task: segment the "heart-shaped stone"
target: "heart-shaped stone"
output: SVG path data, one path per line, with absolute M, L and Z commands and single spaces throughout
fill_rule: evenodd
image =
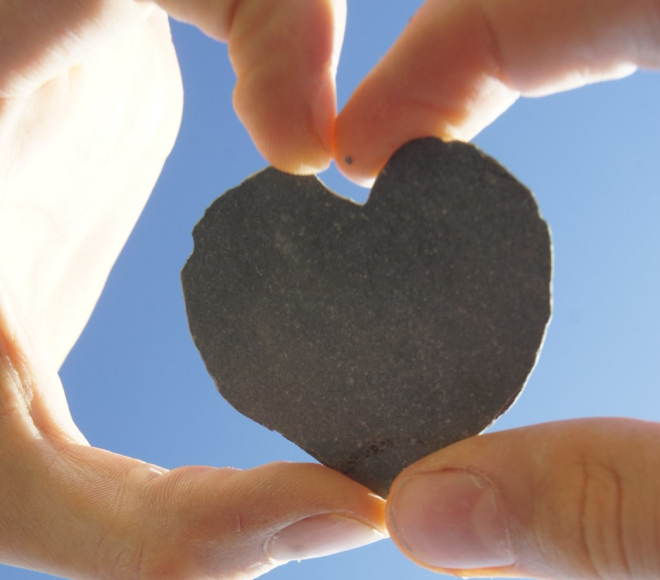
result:
M 551 245 L 548 229 L 530 192 L 493 160 L 470 145 L 423 139 L 408 143 L 395 154 L 379 176 L 364 206 L 333 194 L 315 177 L 294 177 L 268 167 L 215 201 L 194 229 L 194 251 L 181 273 L 191 334 L 220 392 L 237 410 L 298 444 L 315 458 L 385 496 L 393 479 L 404 467 L 437 449 L 482 431 L 514 402 L 535 364 L 550 315 Z

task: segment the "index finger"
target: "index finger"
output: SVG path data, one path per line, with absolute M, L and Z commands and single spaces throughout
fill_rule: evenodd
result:
M 433 135 L 448 140 L 468 140 L 497 118 L 522 94 L 536 96 L 573 88 L 597 81 L 622 77 L 633 72 L 637 67 L 660 68 L 660 1 L 654 0 L 427 0 L 390 51 L 362 83 L 339 116 L 334 141 L 334 155 L 341 171 L 355 181 L 365 183 L 372 179 L 399 146 L 414 138 Z

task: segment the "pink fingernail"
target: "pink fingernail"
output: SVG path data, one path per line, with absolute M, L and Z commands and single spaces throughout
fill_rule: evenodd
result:
M 461 470 L 446 470 L 441 472 L 416 475 L 403 482 L 393 499 L 392 516 L 392 527 L 397 537 L 416 559 L 431 567 L 461 570 L 503 567 L 513 565 L 515 560 L 505 514 L 492 484 L 481 476 Z

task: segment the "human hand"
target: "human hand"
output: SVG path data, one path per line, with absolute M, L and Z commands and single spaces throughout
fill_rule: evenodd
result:
M 394 483 L 388 502 L 388 526 L 392 538 L 411 559 L 436 571 L 469 576 L 564 578 L 655 578 L 660 576 L 658 532 L 660 487 L 660 425 L 633 420 L 595 419 L 553 423 L 471 438 L 443 450 L 406 469 Z M 660 68 L 660 4 L 656 2 L 535 2 L 494 0 L 490 2 L 428 2 L 392 50 L 357 91 L 338 119 L 336 147 L 338 161 L 353 178 L 368 180 L 398 145 L 413 137 L 432 133 L 447 138 L 469 138 L 489 123 L 521 94 L 543 94 L 603 78 L 615 78 L 632 71 L 636 65 Z M 352 165 L 345 164 L 344 157 L 352 157 Z
M 57 374 L 21 324 L 14 302 L 3 292 L 0 301 L 0 562 L 74 579 L 162 579 L 255 578 L 287 561 L 320 556 L 370 543 L 384 537 L 382 525 L 384 502 L 356 483 L 327 468 L 311 464 L 276 463 L 245 471 L 195 466 L 169 470 L 89 446 L 69 417 Z
M 363 158 L 362 154 L 358 155 L 359 151 L 357 148 L 353 148 L 353 147 L 347 149 L 347 150 L 351 149 L 349 153 L 347 153 L 341 149 L 340 145 L 340 141 L 338 138 L 336 148 L 338 152 L 338 155 L 340 159 L 344 159 L 347 155 L 352 155 L 356 158 L 355 159 L 353 166 L 349 167 L 344 164 L 344 169 L 348 171 L 355 171 L 356 173 L 356 177 L 360 179 L 364 179 L 362 178 L 368 179 L 370 172 L 373 172 L 373 168 L 372 170 L 360 170 L 361 164 Z M 345 135 L 349 134 L 347 129 L 350 129 L 350 124 L 345 122 L 346 126 L 346 130 L 344 132 Z M 477 110 L 473 107 L 471 109 L 471 113 L 469 114 L 476 114 Z M 356 132 L 359 136 L 359 131 L 357 131 L 358 128 L 359 130 L 360 125 L 356 125 Z M 387 154 L 383 152 L 381 156 L 384 158 L 382 159 L 386 158 Z M 341 131 L 338 130 L 337 135 L 341 137 Z M 271 149 L 277 149 L 277 147 L 273 146 L 272 145 Z M 378 164 L 379 163 L 374 163 L 373 165 L 375 168 Z M 163 153 L 162 156 L 164 158 L 165 153 Z M 39 329 L 41 330 L 41 325 L 39 325 Z M 90 186 L 89 190 L 93 189 Z M 0 22 L 4 20 L 0 19 Z M 137 130 L 135 134 L 138 134 Z M 363 150 L 366 152 L 367 150 L 368 149 Z M 101 182 L 104 180 L 98 180 Z M 94 184 L 93 180 L 91 183 Z M 117 207 L 122 207 L 118 205 Z M 132 54 L 136 54 L 138 53 L 134 53 Z M 173 86 L 175 85 L 171 85 L 169 86 Z M 431 119 L 433 120 L 432 116 Z M 151 140 L 151 136 L 150 139 L 148 140 Z M 165 147 L 162 148 L 165 149 Z M 484 103 L 486 102 L 485 100 Z M 374 144 L 369 144 L 372 145 Z M 59 149 L 58 152 L 59 154 Z M 310 166 L 311 168 L 311 163 Z M 56 310 L 58 309 L 53 309 Z
M 0 182 L 2 186 L 0 221 L 0 246 L 13 249 L 0 259 L 0 274 L 20 298 L 56 366 L 60 365 L 89 318 L 109 272 L 143 208 L 176 137 L 181 119 L 182 89 L 178 65 L 170 37 L 166 12 L 149 0 L 101 0 L 90 4 L 69 0 L 36 0 L 28 6 L 11 0 L 0 0 L 0 42 L 11 49 L 0 52 Z M 330 163 L 330 142 L 335 115 L 334 75 L 344 26 L 345 8 L 340 1 L 322 0 L 197 0 L 163 0 L 159 3 L 177 16 L 184 16 L 219 40 L 226 41 L 238 76 L 234 104 L 260 150 L 280 169 L 298 173 L 311 173 L 325 168 Z
M 288 561 L 317 557 L 365 545 L 385 537 L 383 500 L 341 474 L 320 465 L 276 463 L 245 471 L 197 466 L 169 470 L 90 446 L 71 419 L 59 378 L 49 358 L 23 323 L 29 319 L 21 314 L 20 303 L 4 290 L 0 294 L 0 500 L 0 562 L 74 579 L 162 579 L 255 578 Z
M 544 424 L 470 438 L 423 459 L 403 472 L 393 484 L 388 504 L 388 525 L 392 538 L 405 553 L 420 565 L 442 572 L 472 577 L 486 576 L 548 578 L 654 578 L 660 575 L 660 554 L 657 531 L 660 501 L 660 425 L 641 421 L 618 419 L 585 419 Z
M 660 9 L 657 0 L 537 0 L 533 2 L 522 0 L 427 0 L 389 52 L 359 86 L 338 117 L 333 142 L 334 155 L 339 168 L 351 179 L 368 185 L 397 147 L 412 139 L 432 135 L 447 140 L 469 140 L 497 118 L 521 96 L 541 96 L 599 81 L 622 78 L 639 68 L 660 69 Z
M 0 457 L 0 561 L 72 578 L 253 578 L 287 560 L 315 556 L 362 545 L 383 537 L 384 527 L 384 502 L 347 478 L 319 465 L 273 464 L 249 471 L 188 467 L 171 471 L 91 447 L 71 419 L 63 390 L 56 371 L 87 320 L 111 268 L 147 198 L 176 137 L 181 113 L 181 82 L 165 13 L 152 3 L 121 0 L 94 2 L 39 0 L 28 3 L 0 0 L 0 44 L 11 49 L 0 51 Z
M 391 51 L 360 86 L 335 123 L 334 79 L 345 22 L 345 0 L 158 0 L 174 17 L 192 22 L 217 39 L 227 41 L 237 76 L 234 105 L 257 145 L 271 163 L 284 170 L 307 174 L 327 167 L 333 151 L 341 170 L 353 180 L 368 183 L 396 148 L 412 138 L 433 134 L 446 139 L 468 139 L 490 123 L 522 94 L 543 94 L 627 74 L 639 66 L 658 67 L 657 0 L 587 0 L 577 3 L 459 0 L 426 3 Z M 35 0 L 28 9 L 13 0 L 0 1 L 0 39 L 13 49 L 0 54 L 0 182 L 4 183 L 0 227 L 0 244 L 13 250 L 3 256 L 0 272 L 23 302 L 56 365 L 60 365 L 88 319 L 110 269 L 144 205 L 176 136 L 181 116 L 181 82 L 164 12 L 147 0 L 104 0 L 82 6 L 73 0 Z

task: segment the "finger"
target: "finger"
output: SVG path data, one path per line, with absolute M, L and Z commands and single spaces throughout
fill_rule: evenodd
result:
M 138 2 L 131 0 L 100 0 L 93 2 L 81 2 L 77 0 L 32 0 L 28 8 L 24 3 L 11 0 L 0 0 L 0 42 L 4 48 L 0 52 L 0 98 L 15 98 L 27 96 L 48 82 L 79 63 L 95 51 L 112 43 L 120 35 L 143 24 L 153 14 L 153 5 L 149 2 Z
M 384 502 L 359 484 L 328 468 L 312 464 L 275 463 L 254 469 L 235 473 L 229 477 L 218 476 L 218 470 L 199 471 L 185 468 L 171 472 L 159 482 L 160 498 L 151 508 L 153 515 L 169 510 L 177 528 L 159 536 L 152 554 L 153 562 L 146 567 L 148 577 L 161 577 L 164 571 L 172 569 L 180 571 L 180 577 L 241 577 L 241 573 L 253 578 L 289 561 L 319 557 L 366 545 L 384 538 L 388 534 L 384 525 Z M 181 549 L 180 538 L 182 533 L 195 541 Z
M 423 459 L 402 473 L 393 485 L 388 505 L 388 526 L 394 540 L 405 553 L 423 566 L 462 575 L 549 578 L 660 578 L 660 485 L 660 425 L 624 419 L 603 419 L 559 422 L 470 438 Z
M 42 443 L 21 448 L 21 457 L 12 463 L 4 455 L 0 462 L 11 469 L 11 479 L 0 482 L 0 489 L 9 493 L 0 497 L 0 561 L 71 578 L 234 578 L 251 579 L 290 561 L 319 557 L 370 544 L 386 537 L 383 500 L 356 483 L 327 468 L 311 464 L 273 464 L 248 471 L 187 467 L 170 471 L 90 447 Z
M 56 365 L 60 365 L 85 326 L 115 261 L 142 210 L 176 138 L 181 117 L 182 87 L 166 14 L 158 9 L 151 17 L 101 49 L 98 45 L 91 56 L 25 98 L 0 101 L 0 180 L 2 191 L 0 217 L 0 247 L 12 247 L 12 252 L 4 252 L 0 268 L 40 334 Z
M 167 470 L 88 446 L 71 421 L 55 369 L 47 363 L 4 293 L 0 297 L 0 473 L 0 562 L 42 571 L 70 578 L 253 578 L 290 560 L 317 557 L 364 545 L 385 538 L 384 501 L 360 485 L 338 473 L 319 465 L 278 463 L 247 471 L 195 467 Z
M 361 84 L 338 118 L 334 154 L 340 169 L 353 180 L 366 182 L 373 178 L 389 157 L 399 146 L 413 138 L 432 135 L 448 140 L 468 140 L 489 124 L 515 101 L 519 94 L 542 95 L 628 74 L 638 67 L 660 68 L 660 4 L 655 0 L 552 0 L 428 0 L 387 55 Z
M 210 36 L 220 41 L 227 42 L 235 15 L 239 5 L 244 0 L 156 0 L 154 1 L 172 17 L 178 20 L 195 26 Z
M 336 115 L 335 76 L 345 23 L 345 0 L 243 0 L 237 8 L 229 39 L 229 54 L 237 76 L 234 98 L 235 109 L 250 133 L 257 147 L 270 162 L 281 170 L 294 173 L 313 173 L 324 169 L 329 165 L 331 157 L 330 140 Z
M 335 75 L 345 26 L 346 12 L 345 0 L 159 0 L 159 4 L 173 15 L 196 25 L 217 39 L 228 41 L 230 58 L 237 75 L 237 81 L 234 93 L 234 107 L 260 152 L 279 169 L 293 173 L 311 173 L 327 168 L 331 159 L 331 138 L 336 112 Z

